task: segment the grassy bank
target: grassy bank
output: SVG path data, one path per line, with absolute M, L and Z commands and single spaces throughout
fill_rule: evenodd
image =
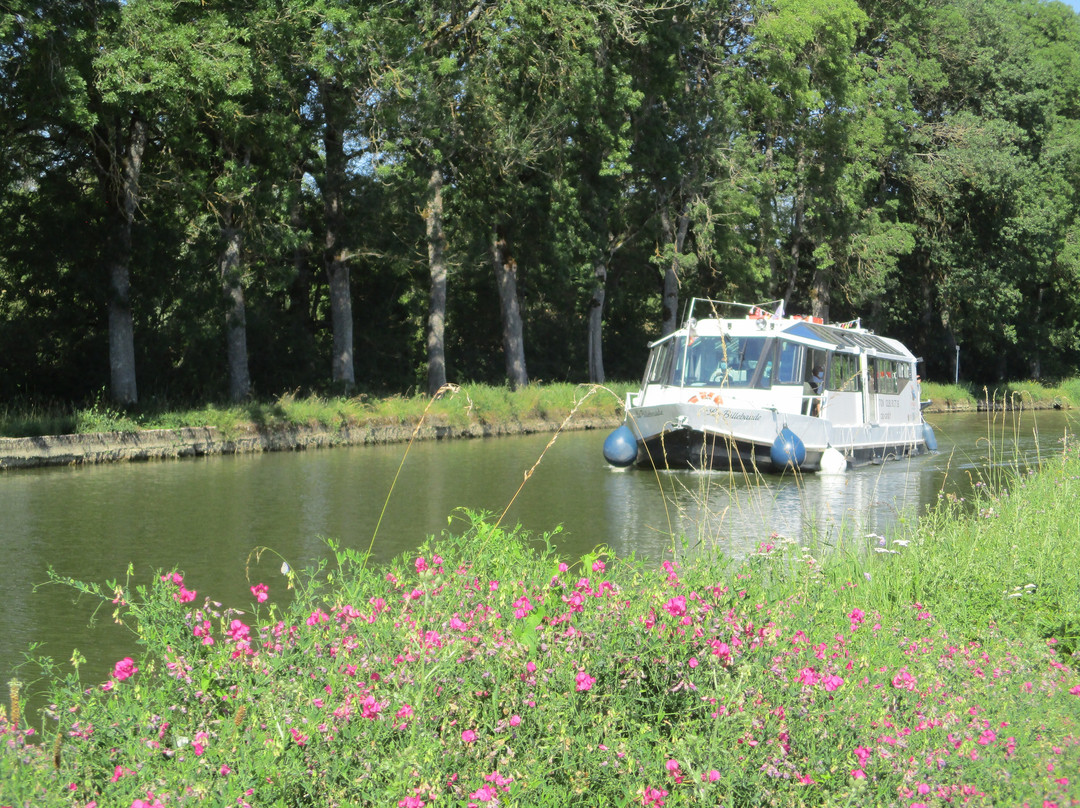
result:
M 1077 540 L 1080 458 L 1068 447 L 1037 476 L 1011 477 L 1007 496 L 979 487 L 975 507 L 946 498 L 907 540 L 869 536 L 860 551 L 826 559 L 773 534 L 744 565 L 709 556 L 650 565 L 598 551 L 580 560 L 560 561 L 543 540 L 505 531 L 476 516 L 463 535 L 439 537 L 385 568 L 369 568 L 358 554 L 329 545 L 323 567 L 298 573 L 284 561 L 275 580 L 252 580 L 248 604 L 219 604 L 214 593 L 188 591 L 179 572 L 100 585 L 62 580 L 121 620 L 132 632 L 131 651 L 104 681 L 73 664 L 44 661 L 39 672 L 23 669 L 0 728 L 0 806 L 219 806 L 748 805 L 1075 805 L 1080 803 L 1080 544 Z M 27 696 L 41 702 L 42 725 L 31 729 L 22 717 Z
M 486 385 L 450 386 L 434 401 L 425 395 L 372 398 L 366 396 L 330 398 L 288 394 L 271 401 L 177 409 L 166 404 L 146 404 L 126 411 L 100 402 L 84 407 L 13 405 L 0 408 L 0 438 L 190 427 L 215 427 L 226 433 L 251 425 L 268 428 L 298 426 L 320 427 L 333 430 L 349 426 L 373 426 L 415 424 L 426 414 L 426 422 L 464 427 L 474 423 L 489 424 L 533 420 L 560 421 L 573 411 L 582 417 L 621 417 L 621 405 L 627 391 L 637 384 L 613 383 L 603 387 L 566 384 L 536 384 L 519 391 Z
M 978 387 L 970 384 L 946 384 L 924 381 L 921 385 L 923 399 L 931 399 L 933 410 L 970 410 L 991 408 L 996 409 L 1074 408 L 1080 405 L 1080 379 L 1071 379 L 1054 385 L 1046 385 L 1032 381 L 1012 382 L 999 385 Z
M 315 395 L 286 394 L 276 399 L 233 405 L 210 404 L 192 408 L 178 408 L 165 403 L 149 403 L 125 410 L 100 401 L 84 407 L 11 403 L 0 407 L 0 437 L 23 437 L 189 427 L 215 427 L 226 433 L 252 425 L 267 427 L 314 426 L 333 430 L 349 426 L 416 424 L 425 414 L 428 422 L 463 427 L 473 423 L 488 424 L 533 420 L 562 421 L 576 406 L 581 417 L 621 418 L 626 393 L 639 387 L 636 381 L 610 383 L 602 388 L 568 384 L 533 384 L 520 391 L 486 385 L 451 386 L 434 402 L 425 395 L 373 398 L 365 396 L 328 398 Z M 986 405 L 1018 407 L 1080 406 L 1080 378 L 1049 387 L 1035 382 L 1012 383 L 991 389 L 923 382 L 923 396 L 932 400 L 935 409 L 975 409 Z

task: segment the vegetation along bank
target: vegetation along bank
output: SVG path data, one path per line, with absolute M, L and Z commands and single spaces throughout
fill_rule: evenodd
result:
M 611 556 L 602 547 L 580 559 L 559 559 L 543 538 L 516 534 L 476 517 L 461 535 L 435 538 L 384 567 L 371 567 L 359 553 L 330 544 L 323 564 L 300 572 L 284 561 L 272 578 L 247 581 L 251 596 L 242 603 L 218 603 L 218 593 L 190 591 L 175 570 L 102 584 L 54 577 L 130 629 L 130 650 L 105 674 L 89 674 L 76 659 L 24 666 L 11 686 L 0 724 L 0 804 L 15 806 L 311 806 L 683 806 L 696 805 L 1063 806 L 1080 804 L 1080 548 L 1075 538 L 1080 459 L 1071 443 L 1036 475 L 1011 475 L 1000 490 L 977 486 L 974 507 L 946 499 L 903 539 L 869 536 L 860 547 L 829 556 L 764 530 L 758 550 L 739 565 L 712 554 L 647 563 Z M 37 726 L 27 724 L 28 698 L 40 716 Z
M 160 459 L 202 455 L 244 453 L 471 437 L 485 437 L 573 429 L 609 428 L 621 422 L 626 391 L 636 388 L 636 383 L 615 383 L 608 385 L 533 384 L 517 391 L 488 385 L 448 386 L 433 399 L 421 395 L 380 399 L 283 396 L 271 402 L 184 410 L 162 410 L 149 407 L 121 410 L 103 404 L 76 410 L 10 410 L 0 413 L 0 470 L 45 466 Z M 923 384 L 923 394 L 932 400 L 930 411 L 943 412 L 995 408 L 1073 408 L 1080 400 L 1080 381 L 1070 381 L 1053 388 L 1031 382 L 978 392 L 964 386 Z

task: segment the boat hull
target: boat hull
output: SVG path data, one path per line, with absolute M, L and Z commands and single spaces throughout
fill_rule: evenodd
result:
M 920 425 L 889 425 L 838 427 L 820 419 L 761 410 L 696 408 L 684 404 L 628 412 L 628 423 L 635 434 L 638 450 L 635 464 L 646 467 L 705 469 L 753 472 L 780 472 L 791 466 L 783 458 L 777 463 L 774 447 L 782 430 L 786 429 L 795 435 L 805 449 L 805 457 L 797 464 L 801 471 L 819 471 L 824 452 L 831 447 L 841 454 L 849 468 L 923 455 L 927 449 Z

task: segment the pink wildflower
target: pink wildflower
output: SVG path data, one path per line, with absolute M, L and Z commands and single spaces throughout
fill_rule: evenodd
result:
M 264 583 L 260 583 L 251 587 L 251 591 L 257 602 L 262 603 L 268 599 L 268 586 Z
M 851 777 L 854 779 L 866 779 L 866 774 L 864 770 L 860 768 L 855 769 L 851 770 Z
M 900 689 L 905 689 L 913 692 L 917 686 L 917 680 L 907 671 L 906 667 L 902 667 L 892 680 L 893 687 Z
M 475 742 L 477 738 L 477 733 L 473 730 L 469 729 L 462 732 L 461 734 L 461 738 L 463 742 L 469 744 Z
M 250 629 L 244 623 L 237 619 L 231 621 L 229 628 L 226 633 L 233 641 L 239 643 L 248 641 L 250 636 Z
M 588 691 L 592 687 L 596 680 L 583 671 L 579 671 L 575 676 L 576 688 L 577 691 Z
M 523 619 L 534 608 L 528 597 L 523 595 L 512 604 L 514 608 L 514 614 L 517 619 Z
M 800 670 L 796 680 L 801 684 L 812 686 L 818 683 L 820 677 L 811 667 L 807 667 Z
M 398 808 L 422 808 L 427 804 L 418 796 L 413 795 L 399 801 L 398 804 Z
M 686 614 L 686 600 L 685 596 L 679 595 L 669 600 L 663 607 L 668 613 L 675 617 L 679 617 Z
M 290 728 L 290 732 L 294 740 L 298 746 L 303 746 L 307 743 L 309 736 L 302 733 L 295 728 Z
M 381 711 L 385 705 L 380 703 L 372 696 L 368 694 L 362 702 L 362 717 L 367 719 L 374 720 L 378 718 Z
M 131 657 L 125 657 L 116 663 L 113 670 L 113 677 L 118 681 L 124 681 L 139 671 Z
M 826 675 L 822 680 L 822 684 L 825 690 L 829 692 L 833 692 L 839 688 L 844 684 L 843 678 L 834 674 Z
M 592 565 L 592 571 L 598 573 L 602 573 L 605 569 L 605 562 L 598 559 Z
M 493 802 L 497 802 L 498 792 L 497 788 L 491 785 L 485 785 L 476 791 L 470 794 L 470 798 L 475 799 L 482 803 Z
M 648 808 L 651 806 L 663 806 L 665 803 L 664 799 L 668 794 L 667 790 L 648 787 L 644 789 L 642 800 L 642 805 Z
M 853 632 L 865 621 L 865 613 L 860 609 L 856 608 L 849 614 L 850 624 L 850 630 Z

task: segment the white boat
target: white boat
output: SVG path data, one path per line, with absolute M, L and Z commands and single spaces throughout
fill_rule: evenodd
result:
M 612 465 L 728 469 L 739 471 L 839 471 L 846 468 L 914 456 L 937 449 L 933 431 L 924 420 L 917 366 L 919 360 L 901 342 L 874 334 L 855 321 L 830 325 L 815 317 L 784 316 L 782 302 L 752 305 L 693 298 L 682 328 L 650 344 L 650 352 L 641 390 L 627 395 L 625 423 L 605 440 L 604 456 Z

